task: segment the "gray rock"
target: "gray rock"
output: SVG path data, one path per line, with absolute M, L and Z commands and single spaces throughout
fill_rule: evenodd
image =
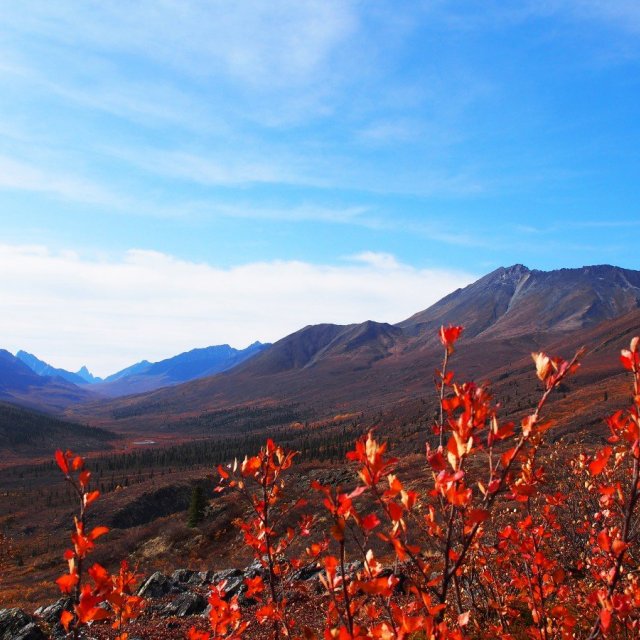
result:
M 213 573 L 212 582 L 216 584 L 225 580 L 243 575 L 243 571 L 236 568 L 232 568 Z
M 253 578 L 259 575 L 264 576 L 266 572 L 265 568 L 263 566 L 261 561 L 256 559 L 248 566 L 244 570 L 244 576 L 248 578 Z
M 211 584 L 214 576 L 214 572 L 206 571 L 208 572 L 194 572 L 187 582 L 188 585 L 195 586 L 205 586 Z
M 187 592 L 180 595 L 174 600 L 163 608 L 161 615 L 168 617 L 171 616 L 183 617 L 191 615 L 197 615 L 203 612 L 207 606 L 207 602 L 205 598 L 197 593 Z
M 47 640 L 47 636 L 43 632 L 37 625 L 35 622 L 31 622 L 19 631 L 16 635 L 12 636 L 12 640 Z
M 62 612 L 65 610 L 71 611 L 73 607 L 71 598 L 63 597 L 54 603 L 49 605 L 44 605 L 35 610 L 34 614 L 42 619 L 49 624 L 54 625 L 59 623 Z
M 171 575 L 171 580 L 176 583 L 188 583 L 190 580 L 197 572 L 187 569 L 179 569 L 174 571 Z
M 244 583 L 244 574 L 239 574 L 241 575 L 228 578 L 225 586 L 226 598 L 230 598 L 238 594 L 242 591 L 247 589 Z
M 364 565 L 362 561 L 356 560 L 345 564 L 345 573 L 348 578 L 355 578 L 355 574 L 363 569 Z M 340 567 L 337 570 L 337 575 L 342 575 L 342 571 Z
M 0 640 L 47 640 L 45 633 L 41 630 L 33 616 L 28 615 L 22 610 L 17 608 L 0 610 Z
M 176 585 L 173 581 L 164 574 L 160 572 L 156 572 L 149 577 L 137 591 L 137 595 L 146 598 L 159 598 L 171 592 Z
M 317 579 L 319 575 L 322 571 L 322 567 L 321 567 L 316 563 L 312 563 L 297 570 L 292 573 L 291 578 L 291 582 L 305 581 Z

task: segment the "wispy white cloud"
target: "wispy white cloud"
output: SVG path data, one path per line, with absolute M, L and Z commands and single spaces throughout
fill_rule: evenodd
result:
M 365 206 L 325 207 L 317 205 L 300 205 L 276 207 L 267 207 L 248 203 L 244 205 L 235 204 L 231 205 L 223 204 L 208 207 L 210 214 L 241 219 L 267 220 L 283 222 L 298 222 L 311 221 L 338 224 L 353 225 L 377 229 L 389 228 L 387 224 L 375 216 L 371 209 Z
M 79 5 L 72 2 L 35 2 L 27 13 L 16 6 L 4 5 L 0 15 L 7 28 L 19 31 L 59 45 L 87 47 L 95 51 L 141 56 L 157 64 L 165 65 L 194 77 L 214 77 L 224 74 L 243 83 L 271 90 L 294 83 L 308 84 L 312 76 L 329 62 L 334 48 L 350 36 L 358 23 L 353 2 L 341 0 L 274 0 L 268 3 L 252 0 L 229 3 L 221 1 L 169 2 L 142 1 L 127 5 L 125 12 L 120 5 L 89 0 Z
M 625 31 L 640 33 L 640 4 L 635 0 L 547 0 L 546 4 L 548 8 L 566 12 L 578 18 L 605 21 Z
M 106 149 L 115 157 L 130 163 L 137 168 L 153 174 L 207 186 L 244 186 L 254 184 L 296 184 L 319 185 L 321 179 L 312 177 L 304 168 L 298 166 L 298 162 L 295 158 L 281 159 L 269 155 L 264 151 L 259 154 L 254 152 L 223 148 L 205 154 L 181 150 L 166 150 L 149 148 L 131 149 Z
M 6 189 L 42 193 L 67 200 L 97 205 L 121 208 L 125 206 L 125 201 L 120 197 L 99 184 L 71 175 L 53 170 L 41 168 L 33 164 L 24 162 L 5 156 L 0 155 L 0 189 Z
M 545 225 L 513 225 L 515 231 L 526 234 L 543 234 L 559 236 L 562 232 L 599 229 L 606 230 L 617 230 L 632 229 L 640 227 L 640 220 L 636 219 L 623 219 L 612 216 L 605 219 L 585 219 L 579 220 L 567 219 Z
M 487 185 L 483 177 L 472 171 L 448 170 L 430 163 L 428 167 L 422 166 L 390 173 L 386 167 L 376 166 L 376 159 L 363 159 L 358 165 L 341 154 L 325 156 L 311 153 L 302 148 L 283 150 L 279 144 L 267 141 L 257 149 L 255 144 L 245 144 L 240 139 L 233 149 L 218 143 L 205 151 L 171 150 L 147 147 L 138 149 L 105 147 L 104 152 L 150 174 L 210 187 L 241 187 L 253 185 L 290 185 L 325 190 L 340 189 L 382 194 L 408 194 L 422 196 L 466 196 L 484 191 Z
M 356 262 L 376 268 L 383 269 L 398 269 L 402 267 L 395 257 L 391 254 L 381 252 L 365 251 L 349 257 L 350 260 Z
M 250 262 L 223 269 L 208 264 L 190 262 L 153 251 L 131 250 L 119 258 L 101 259 L 72 252 L 53 252 L 45 247 L 0 245 L 0 297 L 3 301 L 0 328 L 4 348 L 29 350 L 53 364 L 75 370 L 85 363 L 102 376 L 141 359 L 160 359 L 197 346 L 226 343 L 242 347 L 255 340 L 273 341 L 308 324 L 324 322 L 351 323 L 370 319 L 395 323 L 473 280 L 470 274 L 436 269 L 419 269 L 400 262 L 390 255 L 365 252 L 341 265 L 320 265 L 297 261 Z

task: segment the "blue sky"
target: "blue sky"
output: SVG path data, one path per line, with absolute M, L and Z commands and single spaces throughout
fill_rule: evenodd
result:
M 495 267 L 520 262 L 543 269 L 605 263 L 638 269 L 640 101 L 640 4 L 627 0 L 591 0 L 371 2 L 289 0 L 218 2 L 33 2 L 0 2 L 0 266 L 9 319 L 0 326 L 7 349 L 28 348 L 70 369 L 86 362 L 101 374 L 142 357 L 159 358 L 185 348 L 225 341 L 241 346 L 255 339 L 273 340 L 308 322 L 378 320 L 397 321 Z M 131 299 L 154 312 L 133 311 Z M 201 306 L 203 297 L 215 298 L 219 305 Z M 184 282 L 172 276 L 183 269 Z

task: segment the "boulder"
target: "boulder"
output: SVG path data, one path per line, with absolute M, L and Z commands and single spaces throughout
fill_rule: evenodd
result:
M 12 640 L 47 640 L 47 637 L 44 633 L 38 626 L 35 622 L 31 622 L 19 631 L 16 635 L 12 636 Z
M 186 569 L 179 569 L 174 571 L 171 575 L 171 580 L 176 583 L 188 583 L 190 580 L 197 572 L 192 570 Z
M 188 585 L 202 587 L 211 584 L 213 580 L 215 573 L 208 571 L 206 572 L 194 572 L 187 582 Z
M 37 625 L 33 617 L 18 608 L 0 610 L 0 640 L 46 640 L 46 637 Z
M 322 567 L 315 563 L 311 563 L 293 572 L 291 576 L 291 582 L 306 581 L 316 579 L 322 571 Z
M 179 582 L 173 580 L 161 572 L 156 572 L 147 579 L 137 591 L 137 595 L 146 598 L 158 598 L 171 593 L 179 593 L 186 590 L 185 586 Z
M 201 614 L 207 608 L 207 602 L 204 597 L 196 593 L 187 592 L 180 595 L 162 609 L 161 615 L 169 617 L 172 616 L 182 617 Z

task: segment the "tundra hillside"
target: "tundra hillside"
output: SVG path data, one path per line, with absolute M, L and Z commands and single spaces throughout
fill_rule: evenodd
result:
M 334 483 L 311 482 L 309 499 L 288 497 L 287 477 L 296 457 L 269 439 L 256 455 L 220 467 L 217 492 L 233 491 L 245 502 L 252 517 L 237 521 L 244 541 L 256 560 L 255 576 L 245 578 L 242 592 L 227 596 L 224 581 L 211 586 L 207 629 L 200 622 L 185 634 L 191 640 L 227 638 L 487 638 L 637 638 L 640 591 L 638 580 L 637 507 L 640 471 L 640 339 L 635 337 L 621 355 L 622 366 L 630 373 L 632 405 L 607 417 L 607 441 L 576 454 L 565 472 L 546 466 L 562 455 L 563 443 L 546 444 L 545 435 L 553 432 L 553 419 L 546 412 L 548 398 L 579 368 L 580 351 L 569 361 L 534 352 L 535 371 L 542 387 L 538 402 L 518 423 L 502 420 L 487 386 L 457 380 L 450 361 L 463 328 L 450 325 L 439 330 L 445 358 L 435 377 L 441 410 L 426 440 L 425 477 L 408 485 L 396 473 L 399 463 L 371 431 L 347 454 L 359 480 L 346 490 Z M 80 626 L 111 617 L 121 640 L 127 637 L 123 628 L 145 605 L 131 591 L 132 578 L 123 564 L 120 584 L 97 564 L 89 568 L 90 583 L 83 578 L 83 561 L 106 530 L 100 526 L 84 532 L 84 509 L 99 496 L 88 489 L 89 475 L 81 458 L 59 452 L 56 460 L 80 498 L 80 513 L 75 519 L 72 548 L 66 555 L 70 570 L 57 581 L 64 593 L 73 593 L 73 610 L 63 613 L 62 623 L 77 638 Z M 310 593 L 299 581 L 301 568 L 318 570 L 320 590 Z M 322 509 L 309 510 L 313 494 L 320 496 Z M 300 615 L 301 608 L 314 611 L 311 621 Z

